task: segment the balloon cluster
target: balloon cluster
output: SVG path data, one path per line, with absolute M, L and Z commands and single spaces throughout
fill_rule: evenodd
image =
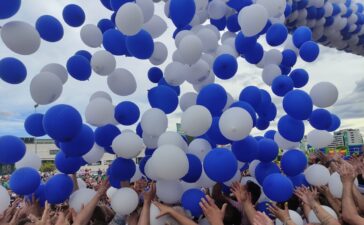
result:
M 283 202 L 292 196 L 294 186 L 327 184 L 325 177 L 330 178 L 334 192 L 340 194 L 337 177 L 330 177 L 327 170 L 317 165 L 308 168 L 305 154 L 297 149 L 305 133 L 305 120 L 315 129 L 307 134 L 307 142 L 316 149 L 324 148 L 334 140 L 331 133 L 340 127 L 340 118 L 324 108 L 332 106 L 338 99 L 338 90 L 331 82 L 322 82 L 315 84 L 308 93 L 302 89 L 309 81 L 309 73 L 301 68 L 294 68 L 299 59 L 309 63 L 317 60 L 320 49 L 316 42 L 357 54 L 364 54 L 362 28 L 364 22 L 363 5 L 353 1 L 333 0 L 211 0 L 166 0 L 164 4 L 165 13 L 175 26 L 174 38 L 176 50 L 172 53 L 171 47 L 156 39 L 162 36 L 167 29 L 167 23 L 161 15 L 156 15 L 154 8 L 159 1 L 145 0 L 128 1 L 122 0 L 102 0 L 100 6 L 110 10 L 111 17 L 102 19 L 96 24 L 84 24 L 86 15 L 80 6 L 71 4 L 63 8 L 63 21 L 70 27 L 80 27 L 81 40 L 87 47 L 95 49 L 94 54 L 82 49 L 71 56 L 64 65 L 53 63 L 44 66 L 37 75 L 32 78 L 30 85 L 31 98 L 39 105 L 54 103 L 62 94 L 63 86 L 70 76 L 79 81 L 87 81 L 93 73 L 107 78 L 108 89 L 116 95 L 126 97 L 137 91 L 137 82 L 132 72 L 122 68 L 117 68 L 117 56 L 133 57 L 139 60 L 148 60 L 153 65 L 148 72 L 147 77 L 155 86 L 146 93 L 151 108 L 142 113 L 132 99 L 114 105 L 110 95 L 104 91 L 93 93 L 87 105 L 83 120 L 81 115 L 74 107 L 64 104 L 58 104 L 48 109 L 45 114 L 37 113 L 28 116 L 24 124 L 26 132 L 35 137 L 47 135 L 53 139 L 61 150 L 55 158 L 56 167 L 61 172 L 42 185 L 38 171 L 41 162 L 37 155 L 27 152 L 24 143 L 18 138 L 11 136 L 0 136 L 0 163 L 9 164 L 16 163 L 17 170 L 11 176 L 10 185 L 13 191 L 22 195 L 36 193 L 51 203 L 60 203 L 69 198 L 76 210 L 95 193 L 86 189 L 71 194 L 73 189 L 72 181 L 66 174 L 76 173 L 84 164 L 98 162 L 106 152 L 117 156 L 106 172 L 114 189 L 111 205 L 116 212 L 125 215 L 133 211 L 138 203 L 138 197 L 134 191 L 120 186 L 120 181 L 135 181 L 143 175 L 157 182 L 157 195 L 162 201 L 172 204 L 179 202 L 195 216 L 199 216 L 202 212 L 198 204 L 203 194 L 199 189 L 212 187 L 217 182 L 229 187 L 232 182 L 240 179 L 240 171 L 248 168 L 256 183 L 262 187 L 264 192 L 262 199 Z M 20 21 L 8 21 L 1 29 L 1 39 L 10 50 L 21 55 L 31 55 L 39 49 L 41 41 L 56 42 L 62 39 L 65 35 L 62 23 L 52 15 L 41 15 L 34 25 Z M 267 90 L 252 86 L 243 87 L 237 100 L 214 79 L 227 80 L 237 76 L 239 61 L 245 61 L 262 69 L 262 79 L 267 86 Z M 14 58 L 3 58 L 0 62 L 0 78 L 9 84 L 18 84 L 26 80 L 27 70 L 22 62 Z M 176 111 L 179 106 L 182 111 L 181 126 L 184 133 L 194 139 L 190 143 L 177 132 L 167 131 L 168 115 Z M 0 19 L 7 19 L 16 14 L 21 5 L 21 0 L 0 0 Z M 271 94 L 281 97 L 284 115 L 277 119 L 277 106 L 273 103 Z M 279 148 L 285 150 L 280 168 L 273 162 L 278 155 Z M 190 83 L 196 91 L 181 93 L 180 87 L 184 83 Z M 252 128 L 266 131 L 264 136 L 251 137 Z M 145 149 L 145 156 L 137 166 L 133 159 Z M 119 129 L 120 125 L 127 126 L 136 125 L 136 131 Z M 278 121 L 277 130 L 268 130 L 272 121 Z M 172 54 L 172 61 L 167 63 L 168 52 Z M 269 49 L 264 49 L 263 41 L 269 45 Z M 0 196 L 6 195 L 0 188 Z

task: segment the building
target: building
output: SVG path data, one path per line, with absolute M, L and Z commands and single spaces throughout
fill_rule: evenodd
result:
M 359 130 L 360 129 L 345 129 L 335 132 L 334 133 L 334 140 L 332 144 L 330 144 L 329 148 L 335 148 L 346 147 L 349 149 L 350 153 L 357 153 L 361 152 L 361 149 L 363 145 L 363 138 Z

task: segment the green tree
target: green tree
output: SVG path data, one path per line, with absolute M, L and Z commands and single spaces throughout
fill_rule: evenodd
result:
M 56 170 L 56 168 L 53 162 L 47 161 L 48 162 L 43 162 L 41 167 L 40 170 L 42 172 L 52 172 Z

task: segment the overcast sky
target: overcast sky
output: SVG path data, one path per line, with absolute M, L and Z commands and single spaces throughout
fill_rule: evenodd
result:
M 23 1 L 19 12 L 9 20 L 0 20 L 0 26 L 11 20 L 25 21 L 33 25 L 39 16 L 47 14 L 57 17 L 62 23 L 65 30 L 65 34 L 62 40 L 56 43 L 49 43 L 43 40 L 40 48 L 36 53 L 29 56 L 21 56 L 11 52 L 0 40 L 0 59 L 4 57 L 17 57 L 27 66 L 28 74 L 26 81 L 19 85 L 10 85 L 0 80 L 0 135 L 10 134 L 20 136 L 27 136 L 23 126 L 24 121 L 27 116 L 34 112 L 34 102 L 30 96 L 29 85 L 32 78 L 37 75 L 43 66 L 49 63 L 59 63 L 65 65 L 69 57 L 79 50 L 84 49 L 93 53 L 100 49 L 90 49 L 80 41 L 80 28 L 72 28 L 65 24 L 62 18 L 62 11 L 64 6 L 70 3 L 79 4 L 86 12 L 86 24 L 91 23 L 96 24 L 101 18 L 109 18 L 112 12 L 103 8 L 99 0 L 59 0 L 55 1 L 33 0 L 31 1 Z M 321 54 L 316 62 L 308 64 L 300 60 L 294 68 L 304 68 L 310 73 L 310 82 L 303 90 L 309 91 L 314 84 L 321 81 L 329 81 L 336 85 L 339 91 L 339 99 L 336 105 L 328 109 L 342 118 L 342 128 L 358 128 L 364 131 L 364 57 L 346 53 L 320 46 Z M 114 95 L 108 90 L 106 78 L 93 73 L 89 81 L 78 81 L 70 77 L 64 86 L 62 95 L 57 101 L 50 105 L 38 107 L 37 111 L 44 113 L 50 106 L 62 103 L 69 104 L 77 108 L 83 115 L 90 96 L 100 90 L 108 92 L 112 96 L 114 105 L 126 100 L 134 101 L 144 112 L 149 106 L 147 99 L 147 90 L 153 87 L 147 77 L 147 71 L 152 65 L 148 60 L 144 61 L 123 57 L 117 57 L 118 67 L 125 68 L 134 74 L 138 85 L 137 90 L 133 95 L 122 97 Z M 246 63 L 244 59 L 238 58 L 239 68 L 238 73 L 234 78 L 227 81 L 218 80 L 234 98 L 237 98 L 241 90 L 248 85 L 255 85 L 270 91 L 269 87 L 263 84 L 261 77 L 262 70 Z M 174 28 L 173 24 L 168 20 L 169 29 L 163 36 L 157 39 L 167 45 L 170 59 L 175 47 L 172 35 Z M 179 122 L 181 113 L 179 109 L 173 115 L 169 115 L 169 130 L 175 130 L 175 123 Z M 163 12 L 164 2 L 156 4 L 155 13 L 166 19 Z M 190 84 L 183 84 L 182 92 L 193 90 Z M 273 98 L 282 113 L 280 103 L 282 98 Z M 253 130 L 253 134 L 262 134 L 258 130 Z M 271 123 L 271 128 L 275 130 L 275 123 Z M 312 129 L 308 124 L 306 133 Z M 120 129 L 131 128 L 120 126 Z M 166 63 L 161 66 L 163 70 Z

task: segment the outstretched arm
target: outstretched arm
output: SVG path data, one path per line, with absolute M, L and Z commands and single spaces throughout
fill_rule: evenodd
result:
M 247 187 L 242 185 L 238 182 L 234 182 L 231 189 L 232 192 L 237 199 L 238 201 L 241 205 L 244 213 L 247 217 L 250 223 L 253 224 L 254 218 L 256 215 L 256 210 L 254 207 L 254 206 L 251 201 L 251 197 L 246 188 Z
M 150 223 L 150 208 L 152 200 L 154 200 L 156 192 L 156 186 L 154 182 L 150 185 L 150 187 L 149 191 L 145 192 L 144 195 L 144 202 L 140 217 L 138 223 L 138 225 L 149 225 Z
M 156 217 L 159 218 L 168 214 L 174 218 L 179 224 L 184 225 L 197 225 L 194 221 L 185 216 L 178 212 L 176 210 L 169 206 L 164 205 L 158 202 L 153 202 L 159 209 L 160 210 L 160 214 Z
M 204 198 L 201 199 L 200 206 L 202 209 L 204 214 L 208 220 L 211 225 L 224 225 L 223 220 L 224 218 L 227 205 L 226 203 L 224 204 L 223 205 L 221 209 L 218 208 L 214 201 L 210 196 L 206 195 L 206 199 Z

